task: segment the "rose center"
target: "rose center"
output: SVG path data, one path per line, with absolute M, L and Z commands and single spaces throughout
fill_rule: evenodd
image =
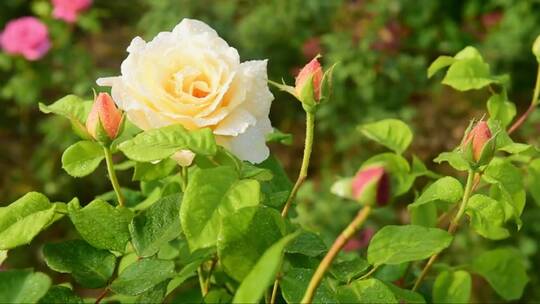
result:
M 179 71 L 171 75 L 167 89 L 171 94 L 178 96 L 186 94 L 190 95 L 197 98 L 204 98 L 208 96 L 211 90 L 209 84 L 209 80 L 207 76 L 197 68 L 190 66 L 185 66 Z

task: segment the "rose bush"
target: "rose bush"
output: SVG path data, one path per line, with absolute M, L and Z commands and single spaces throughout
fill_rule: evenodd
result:
M 112 191 L 98 195 L 91 201 L 52 202 L 42 193 L 30 192 L 8 206 L 0 208 L 0 263 L 17 248 L 33 241 L 37 235 L 64 217 L 76 231 L 42 246 L 41 262 L 53 272 L 65 273 L 66 284 L 54 285 L 48 275 L 28 269 L 0 271 L 0 303 L 113 302 L 171 302 L 226 303 L 271 303 L 426 303 L 462 303 L 474 300 L 472 275 L 488 283 L 503 301 L 520 299 L 529 280 L 526 260 L 516 248 L 490 243 L 494 248 L 454 259 L 455 254 L 444 254 L 472 238 L 499 241 L 522 229 L 528 190 L 532 197 L 538 196 L 540 151 L 531 145 L 515 141 L 512 136 L 539 104 L 540 71 L 529 110 L 516 119 L 516 107 L 506 98 L 507 84 L 501 76 L 493 75 L 479 51 L 469 46 L 453 57 L 441 56 L 428 68 L 428 77 L 447 67 L 443 83 L 459 91 L 484 90 L 489 94 L 487 120 L 471 124 L 454 150 L 442 153 L 433 161 L 448 164 L 456 176 L 444 176 L 431 171 L 409 149 L 414 137 L 412 129 L 400 119 L 386 119 L 358 126 L 359 133 L 388 150 L 366 160 L 354 176 L 337 180 L 332 191 L 358 208 L 358 213 L 329 246 L 316 232 L 294 218 L 296 195 L 308 176 L 313 141 L 316 113 L 330 101 L 333 67 L 323 71 L 316 58 L 300 71 L 296 87 L 270 82 L 298 99 L 306 113 L 306 136 L 300 172 L 293 186 L 276 159 L 268 156 L 265 137 L 270 131 L 268 115 L 272 94 L 268 91 L 265 61 L 240 63 L 238 53 L 202 22 L 186 19 L 171 32 L 164 32 L 148 43 L 137 37 L 128 48 L 130 54 L 122 66 L 122 75 L 97 81 L 112 86 L 112 96 L 100 92 L 92 102 L 70 94 L 50 105 L 39 104 L 41 111 L 67 117 L 80 140 L 66 149 L 61 158 L 62 168 L 75 178 L 93 174 L 104 160 Z M 405 224 L 384 226 L 373 234 L 366 229 L 367 252 L 341 252 L 366 245 L 352 242 L 371 216 L 382 216 L 394 199 L 412 191 L 414 195 L 403 212 Z M 117 170 L 132 170 L 133 184 L 121 186 L 117 177 Z M 171 158 L 192 153 L 194 158 L 177 165 Z M 470 232 L 460 235 L 460 243 L 454 241 L 467 218 Z M 97 289 L 87 300 L 80 297 L 90 289 Z M 522 182 L 526 173 L 530 183 Z

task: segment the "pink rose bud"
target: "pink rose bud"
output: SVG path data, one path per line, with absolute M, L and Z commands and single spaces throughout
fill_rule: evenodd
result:
M 466 148 L 472 141 L 472 150 L 473 158 L 477 163 L 481 159 L 484 148 L 488 142 L 492 138 L 492 134 L 486 121 L 479 121 L 473 129 L 466 135 L 466 139 L 463 143 L 463 148 Z
M 371 205 L 375 203 L 379 206 L 383 206 L 387 204 L 390 198 L 390 184 L 389 177 L 384 167 L 379 165 L 362 168 L 354 177 L 352 183 L 352 194 L 355 199 L 367 205 Z
M 77 19 L 79 14 L 90 7 L 92 3 L 92 0 L 52 0 L 53 7 L 53 17 L 57 19 L 63 20 L 69 23 L 74 23 Z
M 118 134 L 122 120 L 122 114 L 120 110 L 118 110 L 113 100 L 109 94 L 105 93 L 99 93 L 88 116 L 86 123 L 86 128 L 92 137 L 99 140 L 99 132 L 100 124 L 106 135 L 110 139 L 115 139 Z
M 304 87 L 308 84 L 307 82 L 312 76 L 313 87 L 314 93 L 313 91 L 313 96 L 315 99 L 315 101 L 319 101 L 320 97 L 321 85 L 323 74 L 322 68 L 319 62 L 317 57 L 313 58 L 308 64 L 303 67 L 296 78 L 295 85 L 295 91 L 298 96 L 302 96 L 302 92 Z
M 48 30 L 45 24 L 35 17 L 22 17 L 8 22 L 4 30 L 0 35 L 0 46 L 6 53 L 16 55 L 21 55 L 27 59 L 32 61 L 42 58 L 47 53 L 51 46 L 48 33 Z

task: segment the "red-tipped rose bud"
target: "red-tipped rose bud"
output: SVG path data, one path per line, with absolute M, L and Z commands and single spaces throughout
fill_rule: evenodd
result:
M 383 206 L 387 204 L 390 198 L 390 182 L 389 177 L 384 167 L 379 165 L 372 166 L 361 169 L 354 177 L 352 183 L 352 194 L 355 199 L 367 205 L 372 205 L 375 203 L 379 206 Z
M 116 106 L 110 95 L 106 93 L 99 93 L 93 104 L 93 105 L 86 122 L 86 128 L 92 137 L 98 140 L 102 140 L 100 133 L 103 133 L 111 140 L 117 137 L 122 121 L 122 113 Z
M 483 153 L 488 143 L 492 138 L 492 134 L 486 121 L 479 121 L 466 136 L 462 146 L 466 151 L 470 147 L 472 150 L 472 156 L 474 161 L 478 162 L 482 159 Z
M 323 76 L 322 68 L 318 60 L 317 56 L 306 65 L 301 70 L 296 78 L 295 85 L 295 91 L 297 95 L 303 102 L 308 102 L 303 100 L 305 98 L 306 92 L 304 92 L 306 86 L 311 85 L 313 92 L 308 92 L 313 96 L 312 98 L 316 101 L 320 101 L 321 88 L 321 84 Z M 309 84 L 310 79 L 313 83 Z

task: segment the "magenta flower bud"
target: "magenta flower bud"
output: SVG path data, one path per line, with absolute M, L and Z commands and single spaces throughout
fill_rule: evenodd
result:
M 472 155 L 475 162 L 478 162 L 482 158 L 483 152 L 487 144 L 492 138 L 492 134 L 487 122 L 483 121 L 479 121 L 473 129 L 467 134 L 462 146 L 463 149 L 467 149 L 468 145 L 472 144 Z
M 122 113 L 116 106 L 111 96 L 106 93 L 99 93 L 88 116 L 86 123 L 86 127 L 91 136 L 96 139 L 100 140 L 99 130 L 102 129 L 108 139 L 114 139 L 117 137 L 122 121 Z
M 309 84 L 308 82 L 311 78 L 313 87 L 313 97 L 316 101 L 320 101 L 321 88 L 323 73 L 322 68 L 318 60 L 318 57 L 316 57 L 303 67 L 296 78 L 295 85 L 295 89 L 296 95 L 302 99 L 303 91 L 305 86 Z M 304 100 L 301 101 L 305 102 Z
M 389 202 L 390 196 L 390 182 L 389 177 L 384 167 L 379 165 L 375 165 L 373 166 L 369 166 L 358 171 L 358 172 L 353 179 L 352 184 L 352 194 L 355 199 L 367 205 L 372 205 L 376 203 L 379 206 L 384 206 Z

